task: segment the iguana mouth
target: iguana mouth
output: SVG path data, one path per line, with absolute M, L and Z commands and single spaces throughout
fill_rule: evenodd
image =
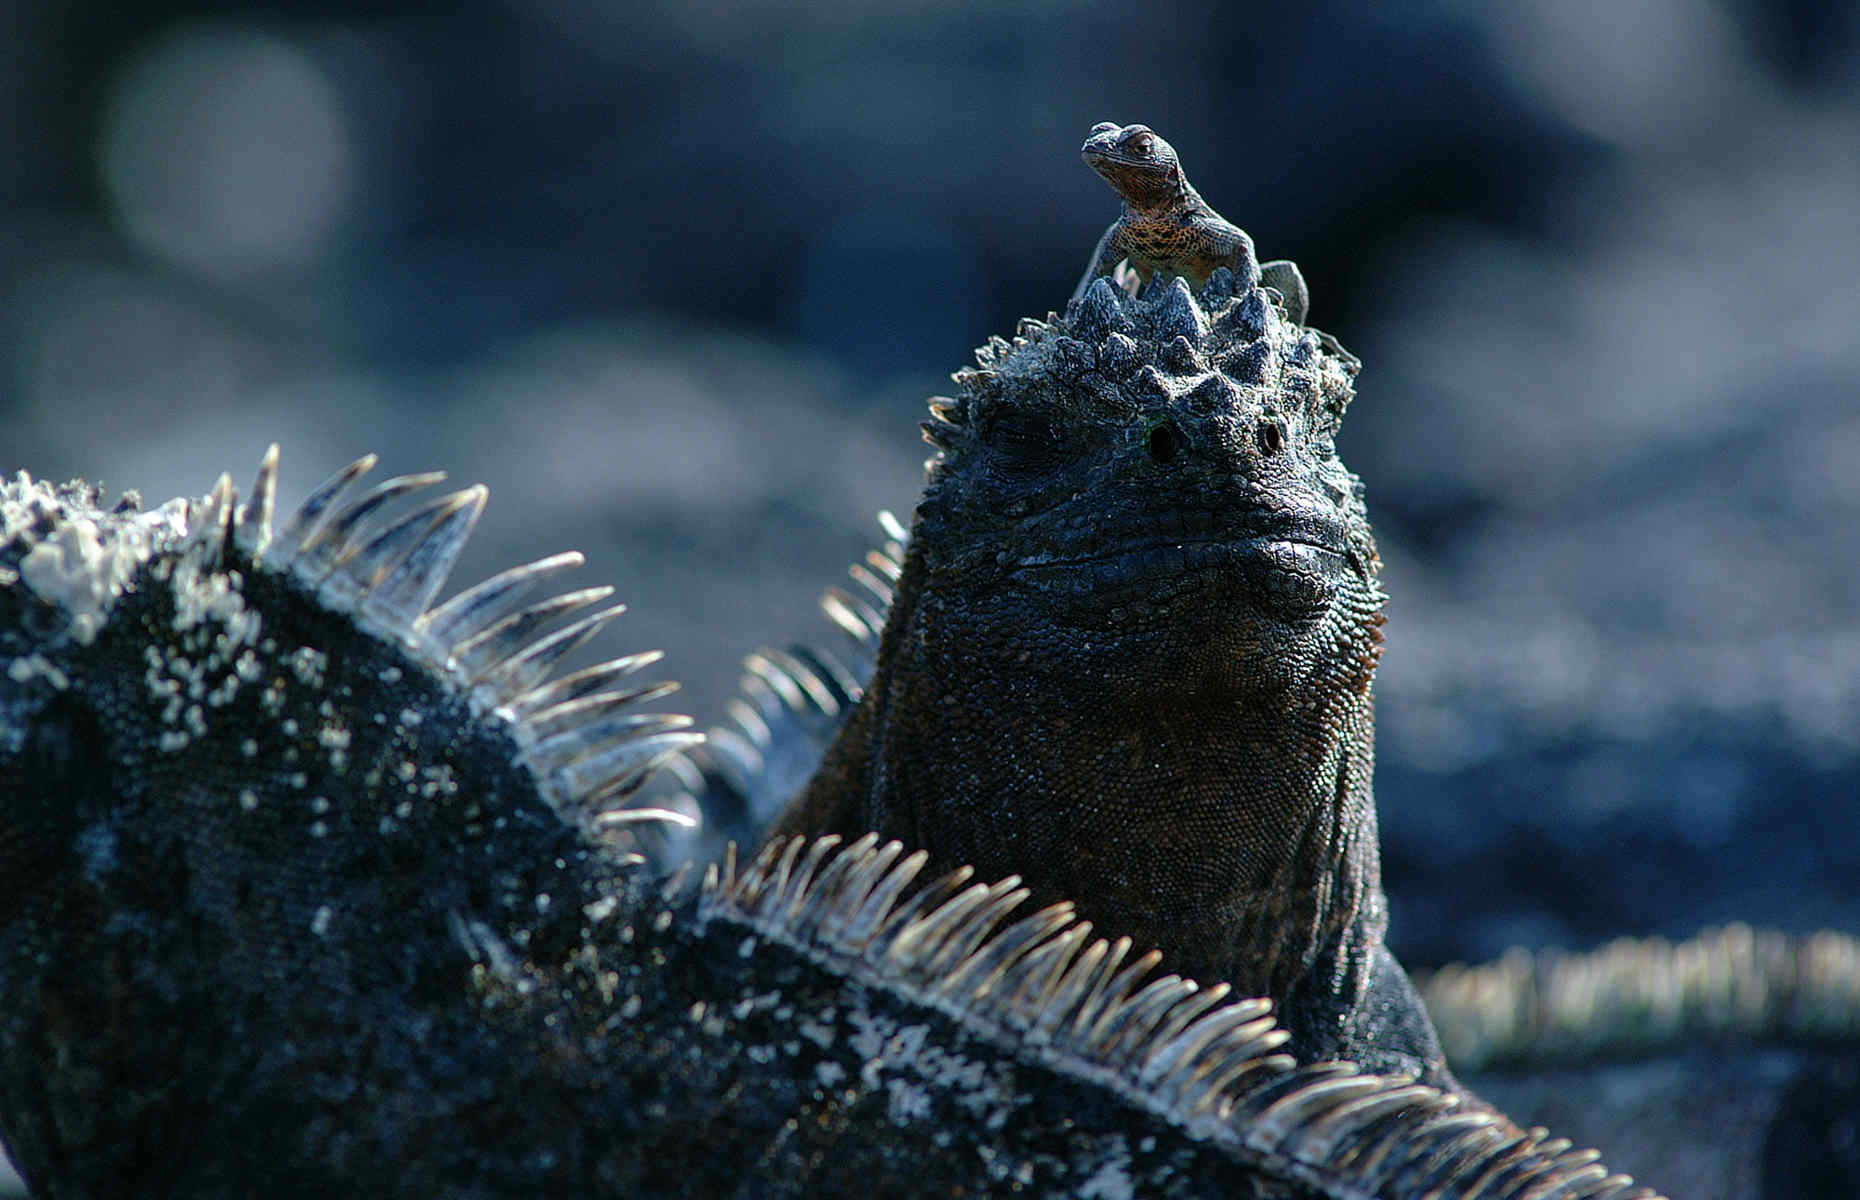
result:
M 1300 522 L 1295 526 L 1249 536 L 1150 538 L 1127 540 L 1084 553 L 1044 552 L 1024 556 L 1010 568 L 1010 579 L 1042 593 L 1074 597 L 1092 606 L 1136 600 L 1158 605 L 1212 588 L 1235 599 L 1250 598 L 1291 615 L 1319 610 L 1330 603 L 1342 581 L 1348 564 L 1341 537 Z
M 1147 528 L 1123 537 L 1098 514 L 1078 513 L 1028 533 L 1042 547 L 1011 560 L 1010 574 L 1031 578 L 1065 575 L 1106 577 L 1109 582 L 1185 573 L 1252 562 L 1329 573 L 1343 569 L 1347 548 L 1345 530 L 1336 515 L 1304 505 L 1260 510 L 1247 505 L 1236 508 L 1180 511 L 1171 519 L 1151 520 Z
M 1035 582 L 1069 578 L 1087 590 L 1100 584 L 1115 584 L 1253 563 L 1328 574 L 1340 574 L 1345 563 L 1343 550 L 1308 537 L 1263 536 L 1251 538 L 1147 541 L 1076 556 L 1036 554 L 1021 558 L 1011 573 Z

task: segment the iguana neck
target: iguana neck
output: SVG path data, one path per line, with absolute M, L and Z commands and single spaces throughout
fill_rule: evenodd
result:
M 1095 678 L 1094 666 L 1067 656 L 1074 634 L 1023 628 L 995 602 L 927 569 L 923 545 L 913 544 L 867 695 L 786 823 L 789 828 L 833 828 L 851 837 L 873 828 L 927 850 L 937 864 L 974 866 L 980 878 L 1020 873 L 1040 905 L 1070 898 L 1100 931 L 1164 951 L 1164 969 L 1275 999 L 1303 1057 L 1332 1051 L 1364 990 L 1386 926 L 1371 786 L 1374 729 L 1369 685 L 1380 640 L 1371 622 L 1352 645 L 1291 684 L 1235 686 L 1248 671 L 1161 664 L 1139 684 Z

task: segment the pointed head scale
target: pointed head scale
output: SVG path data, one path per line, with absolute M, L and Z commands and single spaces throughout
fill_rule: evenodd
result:
M 1201 344 L 1205 330 L 1205 317 L 1189 288 L 1188 282 L 1179 276 L 1168 281 L 1156 303 L 1156 318 L 1159 340 L 1166 343 L 1178 337 L 1185 339 L 1192 346 L 1197 347 Z
M 1119 125 L 1102 121 L 1093 127 L 1081 150 L 1082 159 L 1102 177 L 1134 208 L 1141 210 L 1165 207 L 1174 202 L 1181 189 L 1183 177 L 1178 158 L 1170 144 L 1144 124 Z
M 1081 298 L 1069 306 L 1067 317 L 1074 335 L 1090 343 L 1102 342 L 1111 332 L 1127 333 L 1131 327 L 1111 281 L 1106 277 L 1101 276 L 1094 280 Z

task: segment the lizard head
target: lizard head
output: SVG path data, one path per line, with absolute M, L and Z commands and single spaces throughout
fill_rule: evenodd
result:
M 1176 153 L 1167 141 L 1143 124 L 1119 126 L 1111 122 L 1102 122 L 1093 127 L 1081 150 L 1083 160 L 1103 177 L 1134 210 L 1145 211 L 1172 207 L 1181 195 L 1184 177 Z
M 1366 680 L 1377 652 L 1382 594 L 1359 481 L 1337 458 L 1334 441 L 1358 363 L 1329 338 L 1289 323 L 1260 288 L 1239 288 L 1223 268 L 1197 298 L 1179 278 L 1132 299 L 1101 279 L 1061 317 L 1023 322 L 1013 343 L 997 338 L 977 353 L 979 368 L 957 372 L 958 396 L 933 400 L 925 434 L 938 449 L 912 538 L 922 549 L 926 596 L 947 593 L 1002 627 L 1022 629 L 1030 667 L 1051 646 L 1067 672 L 1084 668 L 1137 687 L 1147 679 L 1243 687 L 1287 684 L 1313 663 L 1354 657 Z

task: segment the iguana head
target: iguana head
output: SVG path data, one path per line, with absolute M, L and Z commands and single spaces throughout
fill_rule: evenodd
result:
M 1373 663 L 1382 594 L 1359 481 L 1339 462 L 1333 440 L 1351 393 L 1356 361 L 1326 348 L 1321 336 L 1289 324 L 1257 288 L 1235 296 L 1225 271 L 1198 298 L 1178 279 L 1135 301 L 1102 279 L 1060 319 L 1023 323 L 1013 344 L 997 339 L 978 353 L 979 368 L 958 372 L 959 396 L 934 401 L 926 435 L 940 449 L 918 514 L 926 593 L 985 607 L 1032 671 L 1055 659 L 1128 687 L 1167 682 L 1225 689 L 1291 685 L 1319 661 L 1347 651 L 1365 673 Z
M 1113 122 L 1101 122 L 1093 127 L 1080 152 L 1084 161 L 1106 180 L 1133 209 L 1142 212 L 1170 208 L 1176 204 L 1184 191 L 1184 176 L 1177 156 L 1170 144 L 1144 124 L 1120 126 Z

